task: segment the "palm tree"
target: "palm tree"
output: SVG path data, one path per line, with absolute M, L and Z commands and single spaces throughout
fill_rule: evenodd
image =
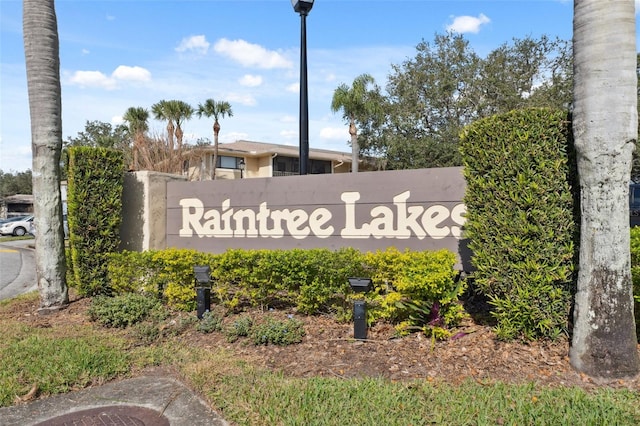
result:
M 169 169 L 178 169 L 182 153 L 182 143 L 183 135 L 182 124 L 184 120 L 190 119 L 194 112 L 192 107 L 188 104 L 182 101 L 176 100 L 162 100 L 152 106 L 152 112 L 156 119 L 167 121 L 167 129 L 169 145 L 168 150 L 168 158 L 173 164 L 169 165 Z M 177 140 L 178 146 L 177 156 L 175 152 L 174 136 Z
M 204 104 L 199 104 L 196 113 L 199 118 L 203 116 L 208 118 L 213 117 L 214 119 L 213 129 L 214 139 L 214 147 L 213 166 L 212 179 L 215 179 L 215 175 L 217 163 L 219 142 L 218 141 L 218 137 L 220 129 L 219 119 L 226 116 L 231 117 L 233 116 L 232 108 L 230 103 L 226 101 L 216 101 L 213 99 L 207 99 Z
M 183 137 L 182 123 L 186 120 L 190 120 L 193 115 L 194 111 L 193 107 L 185 102 L 177 100 L 173 100 L 175 101 L 171 101 L 171 109 L 174 113 L 176 129 L 175 130 L 175 135 L 177 140 L 178 146 L 178 151 L 181 152 Z
M 637 375 L 640 369 L 634 322 L 632 288 L 630 268 L 630 240 L 628 195 L 633 152 L 638 135 L 635 8 L 634 0 L 574 0 L 573 42 L 574 70 L 573 127 L 580 187 L 581 210 L 580 257 L 575 300 L 572 344 L 569 352 L 571 364 L 579 371 L 593 377 L 619 378 Z
M 343 117 L 349 124 L 349 133 L 351 137 L 352 155 L 352 172 L 357 173 L 359 156 L 358 136 L 356 124 L 357 120 L 365 120 L 377 111 L 378 103 L 374 101 L 379 93 L 379 89 L 375 84 L 374 78 L 368 74 L 363 74 L 355 78 L 351 87 L 343 83 L 335 91 L 332 99 L 331 108 L 333 112 L 343 111 Z
M 171 101 L 162 100 L 152 105 L 151 110 L 156 120 L 167 121 L 167 131 L 169 146 L 169 151 L 173 153 L 174 147 L 175 121 L 175 112 L 172 107 Z
M 68 289 L 66 283 L 66 270 L 62 208 L 60 185 L 61 178 L 60 161 L 62 146 L 61 98 L 59 64 L 59 43 L 54 0 L 24 0 L 23 17 L 23 28 L 31 125 L 33 162 L 33 188 L 35 217 L 34 221 L 37 230 L 35 256 L 37 281 L 40 294 L 40 313 L 62 308 L 68 304 Z
M 133 162 L 131 168 L 133 170 L 139 170 L 140 165 L 139 158 L 140 151 L 144 149 L 144 143 L 145 135 L 149 128 L 148 124 L 149 114 L 148 110 L 141 107 L 129 107 L 123 116 L 123 120 L 127 122 L 129 134 L 133 136 Z

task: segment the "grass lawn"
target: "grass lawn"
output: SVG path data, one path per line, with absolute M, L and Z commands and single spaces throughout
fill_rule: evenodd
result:
M 76 312 L 64 321 L 49 321 L 47 327 L 40 326 L 20 315 L 25 306 L 32 305 L 38 296 L 32 293 L 13 300 L 0 302 L 0 322 L 3 328 L 0 343 L 0 406 L 8 406 L 34 389 L 42 397 L 99 384 L 115 378 L 136 375 L 149 366 L 163 367 L 176 372 L 182 380 L 203 396 L 208 403 L 226 419 L 240 425 L 425 425 L 640 425 L 640 397 L 633 391 L 602 388 L 591 391 L 570 387 L 543 387 L 532 384 L 510 385 L 502 383 L 484 384 L 471 381 L 456 385 L 430 380 L 393 381 L 376 378 L 292 378 L 240 360 L 224 349 L 199 347 L 190 344 L 196 324 L 187 321 L 175 332 L 157 340 L 140 338 L 149 333 L 144 328 L 110 329 L 88 321 L 85 312 Z

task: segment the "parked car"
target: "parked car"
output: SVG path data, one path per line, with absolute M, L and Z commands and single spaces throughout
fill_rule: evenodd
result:
M 33 216 L 28 216 L 20 220 L 5 223 L 0 226 L 0 235 L 6 235 L 23 236 L 28 233 L 31 227 L 30 225 L 33 221 Z
M 0 225 L 10 222 L 22 220 L 28 217 L 29 216 L 26 215 L 22 216 L 16 216 L 0 219 Z

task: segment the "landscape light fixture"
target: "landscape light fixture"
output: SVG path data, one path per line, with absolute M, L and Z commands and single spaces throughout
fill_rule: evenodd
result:
M 299 119 L 299 174 L 304 175 L 308 174 L 309 155 L 308 100 L 307 65 L 306 26 L 306 17 L 312 8 L 314 0 L 292 0 L 292 5 L 295 12 L 300 14 L 301 20 L 301 45 L 300 68 L 300 96 Z
M 210 284 L 211 270 L 210 266 L 207 265 L 203 266 L 193 266 L 196 284 L 197 317 L 198 319 L 202 319 L 205 312 L 210 311 Z
M 354 326 L 354 339 L 364 340 L 367 339 L 367 333 L 366 302 L 363 298 L 358 300 L 354 300 L 353 308 Z M 364 293 L 370 291 L 372 287 L 372 280 L 369 278 L 354 277 L 348 279 L 350 286 L 355 293 Z
M 246 166 L 244 159 L 241 159 L 239 163 L 240 175 L 241 180 L 243 177 Z

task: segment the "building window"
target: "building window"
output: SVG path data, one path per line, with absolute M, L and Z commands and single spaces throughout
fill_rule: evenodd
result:
M 286 176 L 295 175 L 299 174 L 299 163 L 298 158 L 282 156 L 280 155 L 272 160 L 273 176 Z
M 217 156 L 217 163 L 216 168 L 234 169 L 240 169 L 240 163 L 243 159 L 241 157 L 221 156 Z
M 280 155 L 273 159 L 273 176 L 287 176 L 299 174 L 299 158 L 280 156 Z M 310 174 L 327 174 L 332 173 L 331 165 L 331 161 L 319 160 L 310 160 Z
M 313 174 L 328 174 L 332 172 L 331 169 L 331 163 L 330 161 L 318 160 L 312 160 L 314 159 L 310 160 L 310 173 Z

